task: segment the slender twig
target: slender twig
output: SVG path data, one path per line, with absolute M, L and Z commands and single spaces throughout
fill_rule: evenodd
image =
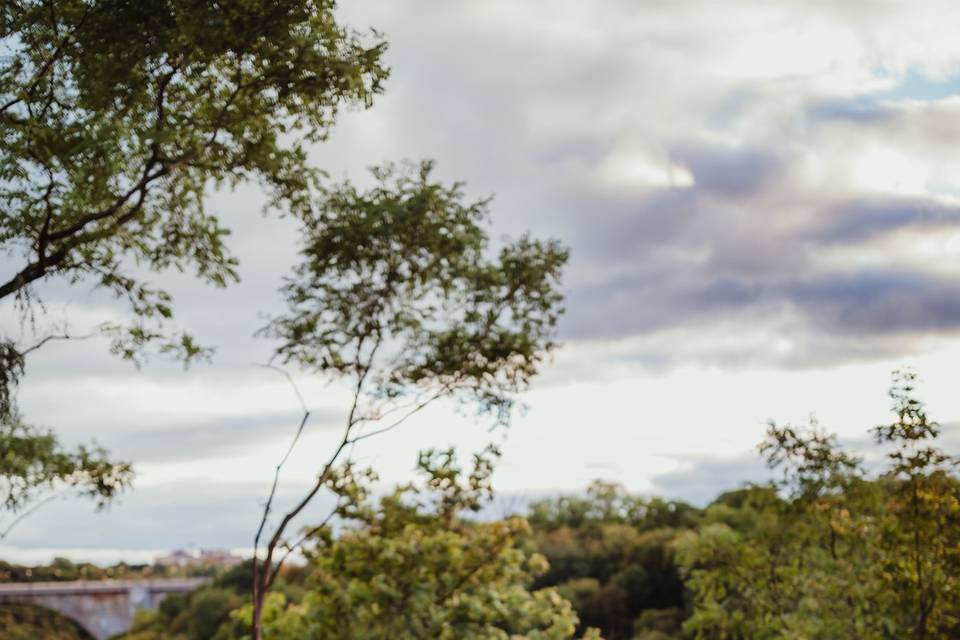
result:
M 364 391 L 364 385 L 373 365 L 378 350 L 382 343 L 383 336 L 378 332 L 376 339 L 365 362 L 359 372 L 358 379 L 354 389 L 354 395 L 342 439 L 323 467 L 314 484 L 304 497 L 289 511 L 284 516 L 275 529 L 266 547 L 266 554 L 262 564 L 264 569 L 260 572 L 257 551 L 259 539 L 266 521 L 266 512 L 256 536 L 253 562 L 253 636 L 255 640 L 262 638 L 262 608 L 266 593 L 279 571 L 273 567 L 273 557 L 277 547 L 280 543 L 290 522 L 300 514 L 313 499 L 327 481 L 330 473 L 343 451 L 350 443 L 351 431 L 356 424 L 355 418 L 357 409 Z M 357 346 L 357 360 L 360 361 L 364 340 L 360 339 Z
M 291 443 L 279 462 L 276 466 L 270 492 L 264 507 L 263 515 L 254 539 L 254 558 L 256 558 L 259 546 L 259 542 L 271 511 L 279 481 L 279 477 L 282 469 L 292 453 L 303 432 L 310 415 L 310 413 L 296 384 L 288 372 L 276 366 L 267 364 L 259 366 L 279 372 L 288 380 L 303 410 L 303 414 Z M 254 569 L 256 574 L 256 563 Z
M 4 540 L 6 538 L 16 525 L 45 505 L 60 497 L 63 494 L 55 493 L 41 500 L 28 509 L 20 513 L 0 534 L 0 540 Z
M 445 386 L 439 391 L 417 404 L 414 408 L 392 423 L 385 427 L 352 437 L 349 441 L 350 444 L 354 444 L 362 440 L 391 431 L 402 424 L 408 419 L 445 394 L 450 388 Z
M 397 404 L 389 408 L 377 407 L 374 413 L 362 417 L 357 420 L 358 424 L 362 422 L 374 422 L 383 420 L 388 416 L 397 412 L 411 408 L 417 404 L 417 400 L 412 400 L 412 401 L 400 404 Z
M 20 351 L 20 356 L 25 356 L 30 353 L 39 349 L 49 342 L 56 340 L 86 340 L 94 337 L 98 334 L 94 333 L 79 335 L 72 335 L 64 333 L 66 334 L 55 334 L 46 336 L 38 342 Z

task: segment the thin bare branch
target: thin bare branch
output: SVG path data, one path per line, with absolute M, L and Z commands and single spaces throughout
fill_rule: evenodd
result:
M 46 497 L 38 502 L 28 509 L 20 513 L 0 534 L 0 540 L 4 540 L 16 526 L 18 524 L 45 505 L 62 496 L 62 493 L 56 493 Z
M 407 420 L 447 393 L 450 388 L 445 386 L 439 391 L 417 404 L 414 408 L 392 423 L 385 427 L 379 429 L 355 436 L 349 440 L 350 444 L 354 444 L 362 440 L 391 431 L 402 424 Z
M 382 342 L 382 335 L 378 333 L 377 338 L 362 369 L 359 373 L 353 399 L 342 439 L 320 472 L 315 483 L 295 507 L 286 513 L 276 528 L 267 546 L 262 571 L 257 556 L 259 541 L 268 514 L 266 509 L 255 540 L 253 567 L 254 615 L 254 637 L 259 637 L 260 629 L 256 628 L 259 621 L 258 617 L 267 591 L 275 579 L 278 569 L 273 566 L 273 556 L 289 524 L 300 514 L 319 492 L 328 478 L 330 473 L 343 451 L 350 443 L 351 430 L 355 425 L 355 415 L 363 392 L 364 384 L 372 368 L 376 354 Z M 357 346 L 358 360 L 363 348 L 363 339 Z
M 302 408 L 303 412 L 307 412 L 308 408 L 303 396 L 300 391 L 298 386 L 290 374 L 284 369 L 275 365 L 258 363 L 254 365 L 260 367 L 278 372 L 286 378 L 293 390 Z
M 294 391 L 303 410 L 303 414 L 294 436 L 288 448 L 275 468 L 275 472 L 269 495 L 264 507 L 263 516 L 257 531 L 255 538 L 254 555 L 256 556 L 259 546 L 259 542 L 271 511 L 277 488 L 281 471 L 295 447 L 303 432 L 310 415 L 310 411 L 307 407 L 297 385 L 287 371 L 273 365 L 262 365 L 257 365 L 279 372 L 287 379 Z
M 23 356 L 24 356 L 39 349 L 49 342 L 54 341 L 79 340 L 86 340 L 97 336 L 96 332 L 82 335 L 58 334 L 48 335 L 36 343 L 19 352 Z

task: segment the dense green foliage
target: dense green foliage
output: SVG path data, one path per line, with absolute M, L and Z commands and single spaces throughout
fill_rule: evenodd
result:
M 30 605 L 5 603 L 0 605 L 0 636 L 5 640 L 92 640 L 91 636 L 76 622 L 51 610 Z
M 684 586 L 673 556 L 672 545 L 680 533 L 697 527 L 701 512 L 688 504 L 630 495 L 621 486 L 596 481 L 588 488 L 586 496 L 565 496 L 533 503 L 529 516 L 537 548 L 549 559 L 550 569 L 535 582 L 535 586 L 557 586 L 560 592 L 573 603 L 584 626 L 598 627 L 607 639 L 640 638 L 655 640 L 657 632 L 678 630 L 684 609 Z
M 780 493 L 767 488 L 744 492 L 735 509 L 723 504 L 707 510 L 705 527 L 677 544 L 680 562 L 686 568 L 694 612 L 683 628 L 696 638 L 897 638 L 960 638 L 960 481 L 956 474 L 957 460 L 930 444 L 940 431 L 913 395 L 914 376 L 908 373 L 900 375 L 891 393 L 897 420 L 874 430 L 877 443 L 887 448 L 887 468 L 877 477 L 868 477 L 859 460 L 839 450 L 836 440 L 813 427 L 808 431 L 772 425 L 763 448 L 772 466 L 785 468 Z
M 90 281 L 129 301 L 135 321 L 128 329 L 112 326 L 115 350 L 131 358 L 143 344 L 161 337 L 160 327 L 172 316 L 171 296 L 137 279 L 134 263 L 154 270 L 191 268 L 200 279 L 221 286 L 236 278 L 235 263 L 225 244 L 226 227 L 205 205 L 208 189 L 258 181 L 270 195 L 269 208 L 305 217 L 320 173 L 308 164 L 305 146 L 326 137 L 343 105 L 369 106 L 387 74 L 380 59 L 386 45 L 375 35 L 365 39 L 337 22 L 332 0 L 209 2 L 202 0 L 162 0 L 135 2 L 116 0 L 14 0 L 0 4 L 0 232 L 0 247 L 22 260 L 17 272 L 0 284 L 0 298 L 15 295 L 28 306 L 35 299 L 34 282 L 53 277 Z M 166 345 L 188 359 L 200 353 L 191 339 L 182 336 Z

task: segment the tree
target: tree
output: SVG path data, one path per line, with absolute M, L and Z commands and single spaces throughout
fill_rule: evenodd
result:
M 57 276 L 72 283 L 87 280 L 130 301 L 135 326 L 117 335 L 114 349 L 132 358 L 137 347 L 160 337 L 156 325 L 171 317 L 170 295 L 136 279 L 134 263 L 154 270 L 191 268 L 203 280 L 222 287 L 237 276 L 224 240 L 228 230 L 205 208 L 206 190 L 258 180 L 270 195 L 269 207 L 303 217 L 310 211 L 309 196 L 321 174 L 306 163 L 305 145 L 325 138 L 341 105 L 370 105 L 387 74 L 380 61 L 386 44 L 376 36 L 368 41 L 337 23 L 332 0 L 210 2 L 199 0 L 156 0 L 132 3 L 122 0 L 19 0 L 3 3 L 0 13 L 0 37 L 5 53 L 0 66 L 0 241 L 6 251 L 20 258 L 20 267 L 0 285 L 0 299 L 15 295 L 24 306 L 35 299 L 34 283 Z M 188 358 L 197 354 L 191 340 L 170 344 Z
M 289 603 L 280 594 L 271 594 L 265 615 L 265 637 L 281 640 L 305 640 L 318 637 L 384 639 L 400 638 L 494 640 L 511 638 L 564 639 L 573 637 L 578 618 L 568 602 L 553 589 L 527 590 L 535 575 L 547 569 L 544 557 L 524 549 L 523 542 L 531 533 L 522 517 L 493 522 L 477 522 L 463 516 L 477 511 L 490 494 L 489 478 L 497 451 L 490 449 L 475 456 L 473 469 L 468 473 L 458 466 L 452 450 L 423 452 L 417 465 L 426 481 L 400 487 L 373 506 L 363 498 L 353 503 L 351 515 L 336 538 L 328 525 L 313 532 L 307 557 L 310 570 L 307 592 L 301 603 Z M 233 616 L 242 630 L 253 614 L 250 605 Z M 600 638 L 594 630 L 584 637 Z
M 869 640 L 888 638 L 954 639 L 960 631 L 960 552 L 960 482 L 956 474 L 956 460 L 928 443 L 940 433 L 936 423 L 929 420 L 921 402 L 914 397 L 915 375 L 898 371 L 891 391 L 897 420 L 872 430 L 879 444 L 892 446 L 886 471 L 871 478 L 856 459 L 840 450 L 836 439 L 814 427 L 808 430 L 772 426 L 762 447 L 771 466 L 785 468 L 784 481 L 777 487 L 756 488 L 741 494 L 737 505 L 707 509 L 708 525 L 678 542 L 678 555 L 696 606 L 683 628 L 696 638 L 848 637 Z
M 633 495 L 617 483 L 594 481 L 588 487 L 585 496 L 568 495 L 537 501 L 530 505 L 529 517 L 537 547 L 548 559 L 551 568 L 535 580 L 533 588 L 554 587 L 575 606 L 582 627 L 595 627 L 610 639 L 655 638 L 660 634 L 679 631 L 684 605 L 684 588 L 673 554 L 673 542 L 686 528 L 696 528 L 700 519 L 700 510 L 684 503 Z
M 255 638 L 260 639 L 262 605 L 278 568 L 277 549 L 294 550 L 299 542 L 284 539 L 290 523 L 324 487 L 343 452 L 362 440 L 395 428 L 433 402 L 446 397 L 493 415 L 498 423 L 507 423 L 517 393 L 526 387 L 551 348 L 562 301 L 557 285 L 568 253 L 556 241 L 542 242 L 525 237 L 492 250 L 482 225 L 488 214 L 488 200 L 466 201 L 460 184 L 446 186 L 431 179 L 431 163 L 374 169 L 377 186 L 362 192 L 347 182 L 324 191 L 308 224 L 299 264 L 283 289 L 289 309 L 266 327 L 262 334 L 279 340 L 278 357 L 314 373 L 347 382 L 353 394 L 341 440 L 300 502 L 267 534 L 276 477 L 254 543 L 258 550 L 262 535 L 267 535 L 263 562 L 255 565 L 253 622 Z M 296 434 L 298 438 L 308 417 L 307 412 Z
M 388 74 L 381 61 L 386 44 L 377 33 L 364 37 L 336 22 L 333 0 L 245 0 L 241 2 L 210 2 L 206 0 L 11 0 L 0 3 L 0 240 L 8 273 L 0 278 L 0 300 L 11 300 L 31 326 L 44 313 L 37 284 L 54 279 L 106 289 L 130 304 L 131 323 L 100 326 L 112 339 L 113 352 L 138 360 L 150 343 L 188 361 L 208 353 L 189 336 L 170 328 L 173 310 L 171 294 L 142 279 L 143 272 L 192 269 L 200 280 L 221 287 L 237 279 L 236 264 L 226 245 L 227 228 L 205 205 L 208 190 L 258 181 L 269 195 L 268 208 L 302 218 L 309 217 L 311 195 L 322 175 L 307 163 L 306 145 L 326 138 L 342 106 L 369 106 Z M 13 477 L 8 466 L 0 469 L 8 483 L 33 478 L 79 478 L 73 471 L 44 459 L 22 460 L 27 451 L 54 453 L 48 434 L 41 433 L 33 445 L 24 444 L 35 433 L 14 419 L 14 391 L 23 374 L 26 354 L 59 334 L 42 327 L 47 335 L 31 348 L 0 334 L 0 416 L 5 434 L 22 445 L 17 463 L 46 471 Z M 119 479 L 129 470 L 119 464 L 112 473 Z
M 939 424 L 929 419 L 922 402 L 915 397 L 916 374 L 911 371 L 899 371 L 890 393 L 897 419 L 890 424 L 876 427 L 874 433 L 878 443 L 894 445 L 888 456 L 889 466 L 883 478 L 891 487 L 885 517 L 881 520 L 876 556 L 884 592 L 893 598 L 893 608 L 898 612 L 897 623 L 900 629 L 918 639 L 955 637 L 960 630 L 960 485 L 956 475 L 960 460 L 929 444 L 940 434 Z
M 132 470 L 129 464 L 111 462 L 102 448 L 81 446 L 71 451 L 61 446 L 53 433 L 48 430 L 39 430 L 24 424 L 17 415 L 8 415 L 0 420 L 0 506 L 13 517 L 9 522 L 0 521 L 0 540 L 6 537 L 23 516 L 43 503 L 36 501 L 37 495 L 56 496 L 48 492 L 65 486 L 76 490 L 80 495 L 96 499 L 101 508 L 132 481 Z

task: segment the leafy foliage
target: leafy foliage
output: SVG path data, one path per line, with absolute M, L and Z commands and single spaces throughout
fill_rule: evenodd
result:
M 282 596 L 272 596 L 265 610 L 265 637 L 287 640 L 322 637 L 507 639 L 512 638 L 571 638 L 578 620 L 570 605 L 553 589 L 531 591 L 527 588 L 534 576 L 547 569 L 543 556 L 526 552 L 520 543 L 531 533 L 528 525 L 520 517 L 496 522 L 478 522 L 465 519 L 462 514 L 477 511 L 490 491 L 489 480 L 495 449 L 476 456 L 473 472 L 467 473 L 457 466 L 452 451 L 423 453 L 418 466 L 427 478 L 423 486 L 406 485 L 381 499 L 378 506 L 363 504 L 353 511 L 354 524 L 335 538 L 328 526 L 313 532 L 314 544 L 308 558 L 311 571 L 302 603 L 289 605 Z M 250 615 L 249 607 L 236 616 L 241 629 Z
M 695 638 L 953 638 L 960 634 L 960 488 L 955 459 L 927 443 L 940 432 L 913 394 L 915 375 L 900 371 L 891 390 L 897 420 L 874 430 L 878 443 L 890 446 L 887 471 L 870 479 L 857 460 L 837 448 L 836 440 L 815 428 L 805 431 L 772 426 L 762 447 L 772 465 L 786 468 L 780 496 L 766 487 L 742 491 L 735 509 L 723 504 L 707 509 L 706 526 L 677 543 L 679 556 L 696 607 L 683 628 Z
M 0 608 L 0 626 L 4 640 L 35 640 L 40 637 L 46 640 L 92 640 L 91 636 L 77 623 L 67 617 L 45 608 L 21 603 L 1 603 Z
M 98 447 L 91 448 L 80 446 L 73 450 L 65 450 L 52 432 L 38 429 L 25 425 L 16 414 L 0 421 L 0 498 L 4 510 L 15 513 L 22 510 L 39 494 L 64 486 L 78 490 L 81 495 L 93 498 L 102 506 L 130 484 L 133 469 L 127 464 L 108 461 L 105 450 Z
M 598 627 L 607 639 L 656 638 L 655 634 L 678 633 L 685 603 L 684 586 L 673 553 L 673 542 L 682 532 L 699 526 L 700 510 L 684 503 L 631 495 L 620 485 L 597 481 L 589 486 L 585 496 L 561 496 L 531 504 L 529 516 L 536 546 L 549 559 L 550 569 L 534 581 L 534 587 L 556 586 L 561 594 L 572 602 L 584 626 Z
M 21 259 L 22 268 L 0 285 L 0 298 L 15 295 L 27 306 L 35 299 L 32 284 L 58 275 L 72 284 L 86 279 L 128 301 L 135 321 L 129 328 L 111 327 L 115 351 L 129 358 L 164 335 L 162 328 L 173 313 L 169 294 L 137 280 L 135 264 L 153 270 L 192 269 L 200 279 L 221 287 L 236 278 L 235 263 L 226 246 L 227 229 L 204 205 L 207 190 L 256 180 L 270 193 L 269 207 L 306 217 L 320 173 L 307 164 L 305 145 L 325 138 L 344 105 L 369 106 L 388 75 L 380 60 L 386 46 L 377 34 L 365 38 L 336 22 L 333 0 L 210 2 L 203 0 L 56 0 L 19 0 L 0 4 L 0 222 L 0 247 Z M 187 359 L 201 354 L 188 338 L 175 335 L 168 347 Z
M 525 237 L 503 246 L 491 260 L 487 234 L 482 227 L 488 214 L 488 200 L 465 203 L 461 185 L 446 186 L 431 179 L 432 163 L 426 162 L 417 167 L 390 166 L 372 170 L 379 184 L 365 193 L 348 183 L 326 190 L 307 231 L 300 263 L 284 288 L 290 311 L 270 324 L 263 333 L 281 340 L 278 355 L 307 369 L 336 376 L 361 377 L 368 405 L 359 409 L 365 420 L 377 420 L 390 410 L 386 404 L 412 392 L 420 399 L 441 395 L 458 395 L 478 401 L 483 409 L 495 411 L 506 421 L 512 401 L 510 395 L 526 386 L 546 353 L 554 346 L 552 338 L 561 309 L 560 274 L 569 254 L 556 241 L 542 242 Z

